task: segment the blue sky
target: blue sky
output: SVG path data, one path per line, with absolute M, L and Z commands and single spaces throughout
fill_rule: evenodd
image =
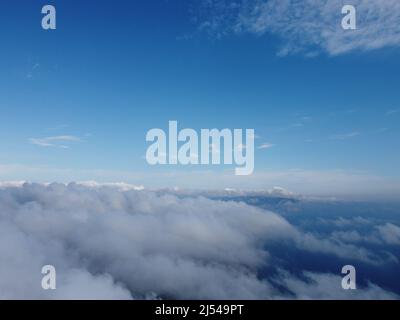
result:
M 332 16 L 327 11 L 321 23 L 318 13 L 322 8 L 306 8 L 294 0 L 288 9 L 311 11 L 315 26 L 298 34 L 282 27 L 282 16 L 266 17 L 265 13 L 254 13 L 245 19 L 250 7 L 267 1 L 251 1 L 232 10 L 231 1 L 48 1 L 5 1 L 1 2 L 0 36 L 3 48 L 0 53 L 0 180 L 66 181 L 91 180 L 124 181 L 158 187 L 228 187 L 265 188 L 278 184 L 298 192 L 319 190 L 322 185 L 330 184 L 325 193 L 337 193 L 343 184 L 349 184 L 346 194 L 358 187 L 374 184 L 367 192 L 398 189 L 400 154 L 399 146 L 400 94 L 398 77 L 400 73 L 400 28 L 390 24 L 400 16 L 400 7 L 381 4 L 382 14 L 389 12 L 392 18 L 384 20 L 378 14 L 372 21 L 362 18 L 367 6 L 366 1 L 353 1 L 360 5 L 359 32 L 352 38 L 343 38 L 335 30 L 326 38 L 321 29 L 340 22 L 340 1 L 333 0 Z M 256 148 L 266 144 L 274 146 L 256 150 L 254 176 L 237 180 L 225 172 L 227 167 L 148 166 L 144 158 L 147 146 L 144 135 L 152 128 L 167 128 L 169 120 L 177 120 L 180 128 L 254 128 L 257 136 Z M 46 4 L 54 4 L 57 10 L 57 31 L 44 31 L 41 27 L 41 7 Z M 198 183 L 203 170 L 213 179 Z M 302 22 L 295 19 L 286 23 L 295 27 Z M 298 181 L 305 176 L 304 183 L 314 184 L 313 189 Z

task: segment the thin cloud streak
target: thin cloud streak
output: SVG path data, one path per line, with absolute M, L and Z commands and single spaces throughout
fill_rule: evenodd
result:
M 65 149 L 70 147 L 64 143 L 78 142 L 82 141 L 80 137 L 68 135 L 62 135 L 60 136 L 56 136 L 41 138 L 30 138 L 29 141 L 32 144 L 42 147 L 50 147 L 61 148 Z
M 257 149 L 267 149 L 271 148 L 275 146 L 275 144 L 268 143 L 264 143 L 257 147 Z
M 344 140 L 356 137 L 361 135 L 361 133 L 356 131 L 355 132 L 351 132 L 343 134 L 338 134 L 330 136 L 330 139 L 333 140 Z

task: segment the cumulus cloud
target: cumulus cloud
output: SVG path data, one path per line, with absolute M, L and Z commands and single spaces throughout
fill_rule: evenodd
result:
M 371 221 L 362 217 L 358 216 L 350 219 L 349 219 L 341 217 L 338 218 L 333 220 L 324 220 L 320 222 L 328 224 L 333 224 L 337 227 L 348 227 L 360 225 L 367 225 L 371 224 Z
M 225 0 L 204 0 L 199 17 L 200 23 L 199 30 L 205 30 L 220 37 L 232 33 L 241 33 L 246 32 L 258 35 L 270 34 L 278 36 L 283 41 L 283 45 L 279 52 L 280 56 L 300 52 L 310 56 L 315 56 L 321 52 L 325 52 L 331 55 L 337 55 L 347 53 L 355 50 L 366 51 L 388 47 L 400 47 L 400 26 L 398 22 L 400 18 L 400 2 L 396 0 L 377 1 L 373 0 L 355 0 L 350 3 L 356 7 L 357 13 L 357 30 L 342 30 L 341 21 L 344 16 L 341 8 L 349 3 L 343 0 L 241 0 L 233 3 Z
M 279 239 L 293 229 L 285 220 L 275 215 L 243 204 L 213 201 L 204 198 L 192 199 L 180 199 L 171 195 L 159 196 L 151 192 L 133 191 L 124 192 L 112 187 L 94 188 L 73 184 L 67 186 L 59 184 L 43 185 L 25 184 L 21 187 L 3 188 L 0 192 L 1 247 L 0 254 L 2 268 L 0 274 L 0 287 L 5 289 L 2 297 L 25 298 L 43 297 L 39 279 L 42 265 L 53 264 L 62 275 L 55 298 L 76 296 L 111 297 L 129 297 L 124 287 L 118 285 L 118 279 L 128 288 L 134 297 L 143 297 L 154 292 L 161 296 L 181 298 L 257 298 L 268 294 L 269 286 L 257 278 L 256 270 L 268 260 L 268 253 L 261 248 L 265 241 Z M 88 289 L 81 293 L 82 286 Z
M 350 299 L 355 300 L 372 299 L 376 300 L 385 299 L 383 300 L 399 299 L 395 294 L 388 292 L 377 286 L 370 283 L 367 287 L 362 290 L 342 290 L 341 283 L 342 278 L 336 275 L 310 272 L 305 272 L 304 275 L 305 279 L 296 278 L 284 272 L 278 281 L 284 286 L 290 289 L 291 292 L 296 299 L 306 300 L 311 299 L 317 300 L 326 299 L 334 299 L 343 300 Z
M 362 218 L 354 219 L 345 219 L 341 218 L 330 223 L 340 227 L 345 227 L 350 230 L 340 231 L 333 231 L 330 236 L 331 239 L 345 243 L 368 243 L 378 245 L 391 245 L 395 246 L 400 245 L 400 227 L 394 224 L 390 223 L 386 223 L 375 226 L 372 226 L 370 221 Z M 360 231 L 353 228 L 349 229 L 351 227 L 350 222 L 354 222 L 353 223 L 352 227 L 356 226 L 357 222 L 370 227 Z
M 395 115 L 396 114 L 400 113 L 400 109 L 393 109 L 388 111 L 384 114 L 387 116 Z
M 355 260 L 365 263 L 374 263 L 377 259 L 367 251 L 351 246 L 320 239 L 310 234 L 304 234 L 281 216 L 240 202 L 211 200 L 201 196 L 182 197 L 166 192 L 156 192 L 123 188 L 119 185 L 77 184 L 50 184 L 46 185 L 26 183 L 22 185 L 3 186 L 0 191 L 0 298 L 17 299 L 89 299 L 173 298 L 182 299 L 252 299 L 275 298 L 283 296 L 267 277 L 261 277 L 260 271 L 272 263 L 272 258 L 268 248 L 273 245 L 290 245 L 300 250 L 328 254 Z M 57 272 L 57 290 L 45 291 L 40 288 L 42 265 L 55 265 Z M 382 289 L 371 287 L 373 292 Z M 288 281 L 284 276 L 280 281 Z
M 383 225 L 377 227 L 379 233 L 381 237 L 386 243 L 391 244 L 400 245 L 400 227 L 397 226 L 391 223 L 387 223 Z

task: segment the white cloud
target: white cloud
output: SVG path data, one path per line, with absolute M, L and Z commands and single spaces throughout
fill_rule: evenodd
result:
M 271 148 L 275 146 L 275 144 L 268 143 L 265 143 L 261 144 L 259 147 L 258 145 L 258 149 L 267 149 Z
M 122 191 L 137 190 L 144 190 L 144 186 L 140 185 L 134 185 L 123 182 L 107 183 L 101 183 L 94 181 L 81 181 L 83 182 L 78 182 L 77 184 L 92 188 L 101 188 L 105 187 L 114 188 Z M 0 185 L 1 187 L 1 182 Z
M 74 142 L 79 142 L 82 140 L 78 137 L 69 135 L 63 135 L 61 136 L 56 136 L 41 138 L 30 138 L 29 141 L 30 143 L 43 147 L 48 147 L 67 148 L 70 147 L 64 144 Z
M 55 298 L 66 297 L 129 297 L 123 288 L 129 288 L 131 292 L 142 298 L 154 292 L 162 296 L 173 296 L 179 298 L 255 298 L 269 295 L 269 285 L 256 277 L 256 270 L 268 260 L 268 253 L 262 249 L 263 242 L 286 237 L 292 228 L 285 220 L 273 214 L 242 204 L 214 201 L 203 198 L 193 199 L 181 199 L 167 194 L 159 196 L 152 192 L 138 191 L 123 192 L 116 188 L 92 188 L 75 184 L 67 185 L 53 184 L 46 186 L 35 184 L 26 184 L 17 188 L 4 188 L 0 190 L 0 284 L 2 298 L 37 298 L 48 297 L 40 287 L 40 265 L 52 264 L 57 268 L 60 280 Z M 82 285 L 87 289 L 82 293 Z
M 279 297 L 279 293 L 267 279 L 261 279 L 257 272 L 270 263 L 269 245 L 295 245 L 298 249 L 344 257 L 371 263 L 371 254 L 355 247 L 343 245 L 339 246 L 327 240 L 320 240 L 309 234 L 304 235 L 283 218 L 273 213 L 240 203 L 207 199 L 200 196 L 183 198 L 164 192 L 139 191 L 135 190 L 123 191 L 118 187 L 108 186 L 99 188 L 97 183 L 90 187 L 72 183 L 68 185 L 58 184 L 25 184 L 21 186 L 0 188 L 0 288 L 0 298 L 6 299 L 66 298 L 121 299 L 153 297 L 157 296 L 191 299 L 254 299 Z M 55 292 L 45 291 L 40 288 L 41 266 L 52 263 L 56 268 L 59 281 Z
M 367 225 L 371 224 L 371 220 L 368 220 L 362 217 L 358 216 L 350 219 L 348 219 L 341 217 L 340 217 L 332 221 L 333 220 L 322 220 L 321 222 L 325 223 L 326 224 L 332 224 L 339 228 L 348 227 L 352 227 L 360 225 Z
M 133 299 L 131 293 L 121 284 L 116 282 L 110 274 L 100 274 L 96 275 L 91 273 L 84 269 L 72 269 L 67 271 L 69 272 L 59 274 L 59 284 L 58 289 L 55 290 L 53 294 L 48 294 L 48 296 L 54 299 L 73 300 L 85 300 L 89 299 L 94 300 L 129 300 Z
M 336 275 L 330 274 L 307 272 L 303 275 L 307 278 L 304 280 L 294 277 L 286 273 L 282 273 L 280 278 L 277 280 L 283 285 L 290 289 L 295 298 L 305 300 L 314 299 L 318 300 L 335 299 L 343 300 L 350 299 L 354 300 L 371 299 L 383 299 L 385 300 L 398 299 L 398 296 L 384 290 L 375 284 L 369 283 L 366 288 L 355 290 L 342 290 L 341 283 L 342 278 Z
M 156 189 L 174 186 L 187 189 L 209 189 L 210 181 L 213 181 L 213 189 L 219 189 L 232 188 L 240 190 L 269 190 L 275 186 L 279 186 L 296 193 L 311 196 L 318 196 L 341 197 L 355 199 L 397 199 L 400 195 L 400 179 L 396 177 L 388 177 L 372 175 L 366 172 L 356 172 L 341 170 L 311 170 L 293 169 L 272 171 L 268 170 L 258 170 L 256 161 L 256 170 L 252 175 L 243 177 L 235 176 L 233 171 L 214 171 L 206 170 L 188 171 L 144 172 L 109 170 L 105 170 L 89 168 L 83 170 L 45 166 L 33 166 L 0 164 L 0 174 L 3 180 L 14 181 L 32 181 L 47 182 L 58 181 L 66 183 L 73 181 L 89 181 L 93 180 L 104 182 L 122 181 L 133 185 Z
M 357 30 L 342 30 L 341 21 L 344 16 L 341 12 L 342 7 L 349 1 L 339 0 L 246 0 L 237 1 L 233 6 L 229 1 L 219 0 L 208 0 L 203 2 L 202 11 L 199 18 L 201 22 L 199 28 L 220 37 L 230 33 L 238 33 L 247 32 L 259 35 L 269 34 L 278 35 L 283 41 L 283 45 L 279 52 L 280 56 L 295 53 L 302 53 L 311 57 L 318 54 L 322 51 L 332 55 L 344 54 L 355 50 L 368 51 L 388 47 L 400 47 L 400 2 L 396 0 L 386 0 L 382 1 L 370 0 L 354 0 L 351 4 L 355 6 L 357 11 Z
M 387 223 L 376 226 L 372 229 L 367 229 L 362 232 L 357 230 L 335 231 L 330 235 L 331 239 L 345 243 L 353 243 L 357 244 L 368 243 L 376 245 L 400 245 L 400 227 L 397 226 L 391 223 Z M 342 219 L 344 218 L 329 222 L 336 226 L 341 227 L 347 228 L 352 227 L 354 228 L 357 224 L 366 226 L 371 224 L 373 222 L 359 217 L 354 219 Z

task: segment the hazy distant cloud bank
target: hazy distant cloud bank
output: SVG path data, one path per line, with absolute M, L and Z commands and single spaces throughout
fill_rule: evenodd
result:
M 156 189 L 172 186 L 182 189 L 209 189 L 210 181 L 213 181 L 213 189 L 248 190 L 272 190 L 279 186 L 294 192 L 310 196 L 325 196 L 352 199 L 388 199 L 395 200 L 400 198 L 400 179 L 396 177 L 378 176 L 367 172 L 338 170 L 315 170 L 293 169 L 273 171 L 265 170 L 256 171 L 252 176 L 236 176 L 232 170 L 217 171 L 203 170 L 196 171 L 150 172 L 113 171 L 96 169 L 72 169 L 43 166 L 9 165 L 0 163 L 0 176 L 4 179 L 14 181 L 58 181 L 62 182 L 69 181 L 89 181 L 85 185 L 95 187 L 98 183 L 90 180 L 109 181 L 120 181 L 133 182 L 140 185 L 135 186 L 119 183 L 125 188 L 140 189 L 144 187 Z M 116 183 L 109 183 L 110 187 Z
M 372 265 L 387 263 L 384 259 L 367 250 L 342 241 L 322 239 L 312 233 L 304 233 L 277 214 L 238 202 L 213 200 L 200 196 L 181 197 L 173 193 L 130 189 L 122 185 L 74 184 L 53 184 L 47 185 L 25 184 L 21 186 L 0 185 L 0 298 L 91 299 L 173 298 L 182 299 L 257 299 L 280 298 L 396 298 L 396 295 L 372 284 L 354 292 L 342 291 L 340 274 L 315 273 L 304 270 L 303 277 L 299 277 L 286 271 L 283 263 L 277 264 L 268 248 L 275 245 L 286 246 L 302 251 L 351 259 Z M 57 270 L 57 289 L 53 291 L 43 291 L 40 286 L 42 265 L 53 264 Z M 393 225 L 385 225 L 379 230 L 388 242 L 398 244 L 398 228 Z M 270 277 L 262 277 L 260 271 L 266 267 L 272 267 L 277 271 Z
M 234 2 L 227 0 L 203 0 L 201 8 L 198 12 L 195 19 L 199 25 L 199 29 L 218 37 L 230 34 L 250 33 L 258 35 L 271 34 L 277 36 L 284 42 L 278 54 L 283 55 L 298 53 L 303 53 L 309 56 L 316 55 L 323 51 L 331 55 L 337 55 L 356 50 L 365 51 L 387 47 L 400 47 L 400 2 L 396 0 L 355 0 L 351 1 L 337 0 L 239 0 Z M 341 12 L 342 7 L 348 4 L 355 6 L 357 13 L 357 30 L 342 30 L 341 21 L 344 16 Z

